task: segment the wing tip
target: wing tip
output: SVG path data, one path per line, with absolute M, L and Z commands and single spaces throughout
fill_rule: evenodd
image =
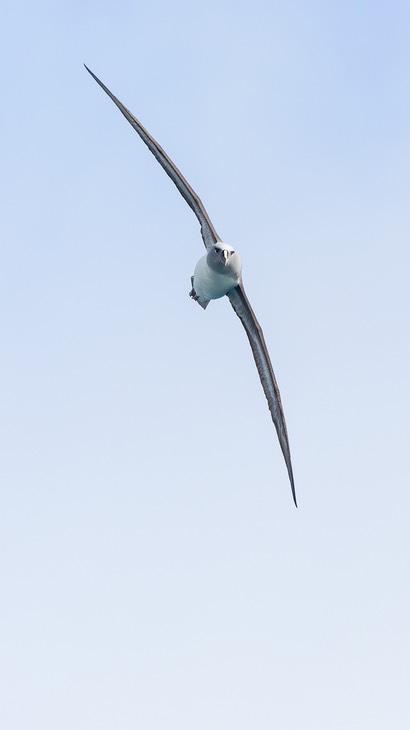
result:
M 292 466 L 289 459 L 289 463 L 285 464 L 287 465 L 288 473 L 290 481 L 291 488 L 293 500 L 296 508 L 298 508 L 295 486 L 294 482 Z
M 88 66 L 87 66 L 85 62 L 83 62 L 83 64 L 88 73 L 99 83 L 100 83 L 99 79 L 98 79 Z

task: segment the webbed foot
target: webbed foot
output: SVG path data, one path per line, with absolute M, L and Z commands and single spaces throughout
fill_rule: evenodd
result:
M 200 300 L 193 287 L 194 279 L 192 275 L 191 279 L 192 288 L 188 295 L 195 301 L 205 310 L 209 303 L 209 300 L 201 301 Z

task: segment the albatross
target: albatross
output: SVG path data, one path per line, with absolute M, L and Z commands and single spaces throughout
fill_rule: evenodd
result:
M 287 429 L 280 394 L 262 331 L 244 290 L 242 279 L 242 268 L 240 256 L 231 245 L 223 242 L 217 233 L 201 200 L 163 149 L 137 119 L 84 63 L 86 69 L 94 79 L 115 104 L 143 141 L 175 185 L 196 216 L 200 224 L 202 238 L 207 252 L 196 264 L 191 281 L 192 288 L 189 295 L 205 310 L 211 300 L 227 296 L 235 312 L 241 321 L 247 335 L 273 422 L 275 426 L 289 476 L 294 503 L 297 503 Z

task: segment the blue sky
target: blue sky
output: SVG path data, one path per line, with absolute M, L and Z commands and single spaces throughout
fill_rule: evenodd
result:
M 302 730 L 409 728 L 409 483 L 410 386 L 409 315 L 410 12 L 407 2 L 167 2 L 5 3 L 0 48 L 2 67 L 1 285 L 0 534 L 1 606 L 0 725 L 15 730 L 140 728 Z M 195 217 L 130 126 L 84 70 L 85 61 L 160 142 L 201 197 L 219 234 L 241 252 L 246 290 L 261 323 L 281 390 L 290 438 L 299 509 L 294 508 L 285 467 L 244 333 L 227 300 L 215 302 L 204 312 L 189 299 L 190 277 L 203 248 Z

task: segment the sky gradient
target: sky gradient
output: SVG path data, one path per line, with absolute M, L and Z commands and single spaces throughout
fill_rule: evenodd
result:
M 410 611 L 410 455 L 409 237 L 410 225 L 410 9 L 407 2 L 163 2 L 7 2 L 0 31 L 3 78 L 0 243 L 1 370 L 0 553 L 0 726 L 6 730 L 132 730 L 227 730 L 364 730 L 405 730 L 409 727 Z M 293 506 L 286 470 L 244 331 L 225 297 L 203 311 L 188 298 L 193 267 L 204 250 L 196 218 L 146 147 L 82 66 L 84 61 L 156 137 L 200 196 L 220 236 L 241 252 L 246 292 L 262 326 L 280 388 L 287 421 L 299 508 Z

